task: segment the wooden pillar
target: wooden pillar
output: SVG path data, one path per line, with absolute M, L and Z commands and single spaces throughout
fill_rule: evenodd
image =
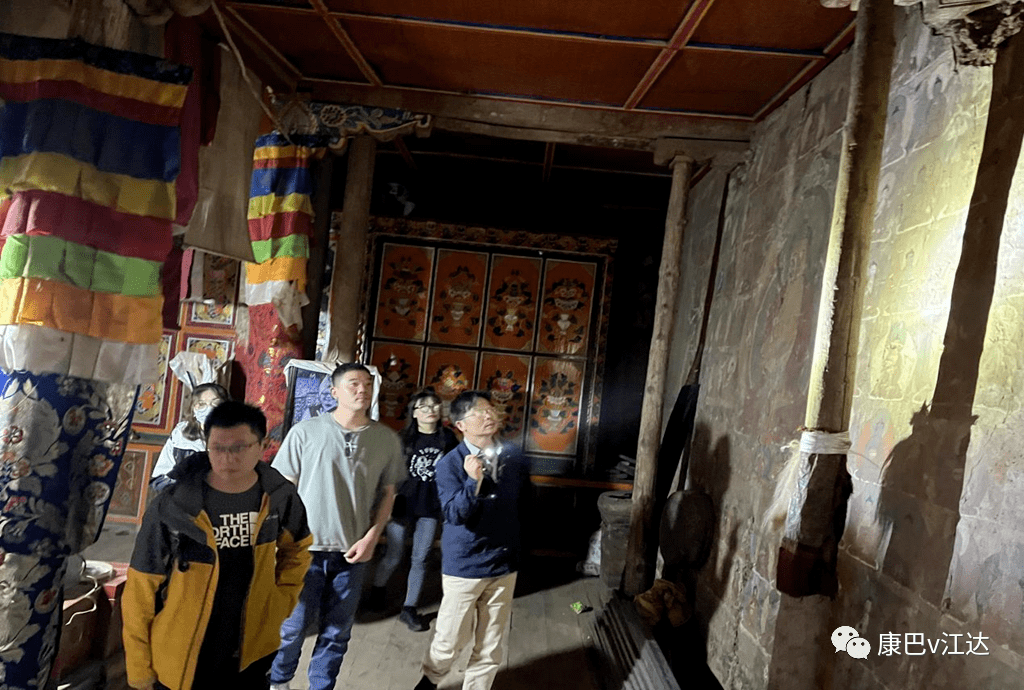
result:
M 321 160 L 312 162 L 311 171 L 314 181 L 314 193 L 312 198 L 313 212 L 313 237 L 307 269 L 307 295 L 309 302 L 302 310 L 302 342 L 303 358 L 310 360 L 315 358 L 321 308 L 324 289 L 323 281 L 327 251 L 330 237 L 331 212 L 330 207 L 331 181 L 334 159 L 333 155 L 326 155 Z
M 873 227 L 894 53 L 894 9 L 893 0 L 862 0 L 857 15 L 851 84 L 828 250 L 823 277 L 805 417 L 806 429 L 832 434 L 847 431 L 852 403 L 868 250 Z M 836 559 L 852 482 L 846 468 L 846 452 L 818 450 L 801 452 L 800 479 L 791 502 L 777 568 L 777 586 L 782 595 L 769 674 L 769 688 L 800 690 L 820 687 L 818 655 L 831 652 L 824 643 L 830 633 L 831 597 L 837 592 Z
M 633 487 L 633 500 L 623 586 L 625 593 L 632 596 L 646 590 L 652 584 L 655 564 L 653 530 L 657 520 L 653 513 L 657 472 L 657 459 L 661 431 L 666 372 L 675 310 L 674 304 L 678 294 L 686 208 L 694 160 L 686 155 L 676 155 L 672 161 L 673 177 L 666 222 L 658 286 L 655 318 L 647 371 L 636 460 L 636 472 Z
M 375 140 L 368 136 L 358 136 L 349 145 L 346 186 L 331 288 L 331 318 L 328 350 L 341 361 L 354 361 L 360 320 L 360 303 L 367 257 L 366 248 L 376 146 Z

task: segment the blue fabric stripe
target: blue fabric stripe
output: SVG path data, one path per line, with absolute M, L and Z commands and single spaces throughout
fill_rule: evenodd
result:
M 303 134 L 290 134 L 287 140 L 280 132 L 276 131 L 258 137 L 255 144 L 256 147 L 273 146 L 284 146 L 295 145 L 316 148 L 326 146 L 327 138 L 318 134 L 301 135 Z
M 271 194 L 282 196 L 293 194 L 312 195 L 312 180 L 309 169 L 304 167 L 278 168 L 254 169 L 251 178 L 250 199 Z
M 56 99 L 42 99 L 25 103 L 7 102 L 0 109 L 0 158 L 38 152 L 58 153 L 92 165 L 100 171 L 127 175 L 139 179 L 155 179 L 170 183 L 177 177 L 180 167 L 180 132 L 178 128 L 139 122 L 93 109 L 74 102 Z
M 193 69 L 188 66 L 171 63 L 158 57 L 93 45 L 78 39 L 58 39 L 31 37 L 0 32 L 0 57 L 12 60 L 36 60 L 40 59 L 75 60 L 92 66 L 121 74 L 137 76 L 168 84 L 186 85 L 191 82 Z

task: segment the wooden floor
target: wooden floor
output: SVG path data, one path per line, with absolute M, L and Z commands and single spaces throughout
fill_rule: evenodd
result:
M 494 690 L 596 690 L 586 650 L 588 624 L 609 593 L 599 578 L 581 578 L 575 572 L 573 562 L 564 558 L 534 557 L 525 564 L 519 575 L 513 609 L 507 659 L 495 680 Z M 385 614 L 359 613 L 336 687 L 347 690 L 411 690 L 420 679 L 420 664 L 433 634 L 434 622 L 428 632 L 413 632 L 396 619 L 404 594 L 404 572 L 400 570 L 388 583 L 389 607 Z M 134 543 L 134 530 L 110 524 L 98 543 L 86 551 L 86 558 L 127 563 Z M 440 595 L 440 579 L 435 549 L 433 567 L 425 585 L 423 611 L 435 615 Z M 451 674 L 438 687 L 444 690 L 460 689 L 469 649 L 463 652 Z M 308 661 L 314 638 L 310 637 L 306 641 L 300 669 L 291 687 L 305 689 Z M 577 615 L 569 605 L 579 602 L 592 609 Z

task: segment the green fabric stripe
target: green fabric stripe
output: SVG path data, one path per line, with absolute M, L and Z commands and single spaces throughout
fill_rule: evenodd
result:
M 309 243 L 307 235 L 291 235 L 283 238 L 275 238 L 252 242 L 253 252 L 256 263 L 262 263 L 272 258 L 288 257 L 309 258 Z
M 136 297 L 155 297 L 161 294 L 161 263 L 132 257 L 124 257 L 47 235 L 31 235 L 20 234 L 7 237 L 0 255 L 0 279 L 17 278 L 37 278 L 57 281 L 98 292 L 113 293 Z

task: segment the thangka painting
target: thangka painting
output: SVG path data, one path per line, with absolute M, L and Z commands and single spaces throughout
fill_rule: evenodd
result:
M 186 350 L 190 352 L 195 352 L 204 354 L 220 363 L 227 363 L 233 356 L 233 341 L 229 339 L 208 337 L 190 337 L 187 339 Z
M 482 352 L 479 377 L 480 388 L 490 392 L 493 406 L 501 412 L 503 420 L 502 438 L 521 445 L 526 410 L 527 394 L 529 387 L 530 357 L 503 353 Z
M 534 340 L 542 261 L 538 258 L 516 256 L 494 255 L 487 298 L 486 315 L 484 330 L 484 347 L 513 350 L 531 350 Z
M 382 377 L 379 405 L 381 421 L 399 431 L 406 424 L 406 410 L 410 396 L 418 390 L 423 356 L 423 347 L 398 343 L 378 342 L 373 345 L 370 363 L 376 366 Z
M 474 346 L 479 343 L 484 289 L 487 267 L 487 255 L 483 253 L 442 249 L 438 252 L 431 313 L 430 340 L 438 343 Z
M 532 392 L 525 448 L 529 451 L 563 454 L 575 453 L 579 435 L 581 397 L 585 363 L 579 361 L 549 358 L 536 358 L 532 382 Z
M 202 301 L 190 303 L 188 323 L 192 325 L 209 326 L 231 326 L 233 322 L 238 282 L 239 264 L 238 260 L 203 252 L 203 286 Z
M 291 397 L 292 403 L 290 416 L 288 422 L 288 428 L 301 421 L 333 411 L 337 406 L 337 402 L 331 394 L 332 382 L 329 373 L 296 368 L 293 375 Z
M 546 265 L 537 348 L 541 352 L 560 354 L 584 354 L 587 350 L 594 294 L 596 268 L 594 264 L 569 261 L 548 261 Z
M 146 503 L 149 478 L 156 458 L 161 450 L 161 446 L 138 445 L 132 444 L 124 452 L 111 498 L 108 514 L 108 521 L 125 523 L 140 524 Z
M 136 401 L 133 425 L 157 432 L 167 432 L 171 425 L 172 410 L 171 403 L 173 396 L 173 381 L 168 364 L 174 345 L 175 334 L 166 332 L 162 337 L 159 348 L 158 362 L 155 370 L 158 374 L 156 380 L 142 388 Z
M 442 402 L 444 418 L 448 419 L 450 403 L 459 393 L 476 388 L 477 352 L 472 350 L 462 350 L 438 348 L 428 348 L 424 368 L 423 385 L 433 387 Z
M 415 341 L 422 341 L 426 334 L 428 304 L 434 249 L 430 248 L 403 245 L 385 244 L 383 250 L 374 331 L 374 336 Z

